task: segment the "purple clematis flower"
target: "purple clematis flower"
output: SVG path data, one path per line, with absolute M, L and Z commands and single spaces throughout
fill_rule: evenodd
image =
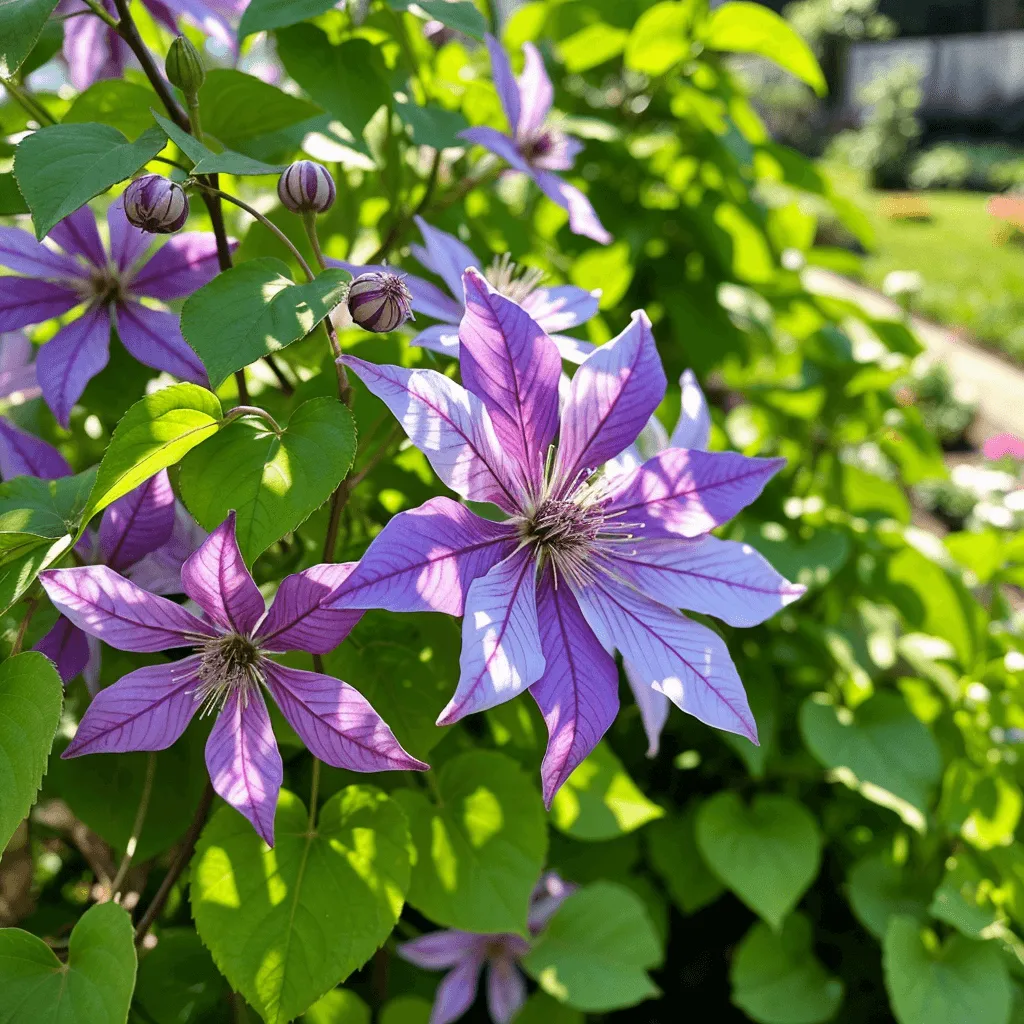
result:
M 444 612 L 464 616 L 460 679 L 454 696 L 437 721 L 444 725 L 507 701 L 529 688 L 545 717 L 550 737 L 541 772 L 547 802 L 605 733 L 618 710 L 618 673 L 611 652 L 617 648 L 642 682 L 711 726 L 739 733 L 756 742 L 756 723 L 722 637 L 677 612 L 678 607 L 713 615 L 732 625 L 754 626 L 800 595 L 804 589 L 787 582 L 752 548 L 708 535 L 756 498 L 784 460 L 749 458 L 736 453 L 669 448 L 625 474 L 597 472 L 633 444 L 665 394 L 666 380 L 646 315 L 638 312 L 620 336 L 598 348 L 576 371 L 560 414 L 560 359 L 555 345 L 522 309 L 496 292 L 472 269 L 463 276 L 468 307 L 459 332 L 462 387 L 436 371 L 377 365 L 349 356 L 342 359 L 389 408 L 447 485 L 468 501 L 494 503 L 508 518 L 489 521 L 444 496 L 392 518 L 335 597 L 338 607 Z
M 583 145 L 547 121 L 553 99 L 553 86 L 547 74 L 539 51 L 530 43 L 524 43 L 525 67 L 518 80 L 513 74 L 510 62 L 499 41 L 488 33 L 486 40 L 491 59 L 494 82 L 509 124 L 510 135 L 487 127 L 472 127 L 461 132 L 460 137 L 483 146 L 509 163 L 513 169 L 528 175 L 551 200 L 568 211 L 571 230 L 603 244 L 611 242 L 611 236 L 603 226 L 585 194 L 553 172 L 570 170 Z
M 141 296 L 165 301 L 185 297 L 212 279 L 219 270 L 214 237 L 208 233 L 183 233 L 172 238 L 145 263 L 138 265 L 154 238 L 129 224 L 120 198 L 108 208 L 109 252 L 103 247 L 92 210 L 85 206 L 57 224 L 48 236 L 65 251 L 57 252 L 18 228 L 0 227 L 0 264 L 24 276 L 0 276 L 0 331 L 8 331 L 63 315 L 83 302 L 88 304 L 80 317 L 68 324 L 40 348 L 35 362 L 42 393 L 58 422 L 67 427 L 73 406 L 91 380 L 108 362 L 111 327 L 115 328 L 127 351 L 141 363 L 193 382 L 208 383 L 201 361 L 181 335 L 178 315 L 141 304 Z
M 480 261 L 456 236 L 431 226 L 418 215 L 415 219 L 425 244 L 411 246 L 412 254 L 424 268 L 440 277 L 449 289 L 450 296 L 429 281 L 410 275 L 402 279 L 412 294 L 414 311 L 442 322 L 420 332 L 410 343 L 452 357 L 459 356 L 458 327 L 465 313 L 462 276 L 466 270 L 481 266 Z M 572 285 L 543 287 L 541 272 L 529 268 L 522 270 L 506 257 L 495 259 L 484 275 L 498 292 L 521 306 L 556 344 L 563 358 L 578 364 L 594 350 L 593 344 L 560 333 L 586 322 L 598 313 L 600 290 L 590 292 Z M 392 269 L 381 266 L 363 266 L 331 259 L 327 262 L 347 270 L 355 276 L 365 272 Z
M 99 18 L 87 13 L 89 7 L 80 0 L 61 0 L 56 10 L 57 14 L 75 14 L 64 25 L 63 55 L 69 67 L 71 81 L 76 89 L 83 90 L 98 80 L 122 77 L 132 58 L 131 51 L 121 37 Z M 157 23 L 177 34 L 178 19 L 183 18 L 217 40 L 233 52 L 237 52 L 237 42 L 230 20 L 242 13 L 249 0 L 142 0 L 142 4 Z M 117 12 L 113 0 L 100 0 L 108 13 L 116 18 Z
M 328 764 L 361 772 L 428 768 L 404 751 L 385 722 L 355 688 L 333 677 L 283 666 L 267 656 L 294 650 L 325 654 L 339 644 L 359 619 L 359 613 L 327 607 L 328 599 L 353 569 L 352 563 L 319 565 L 284 579 L 269 611 L 242 558 L 235 537 L 235 518 L 233 512 L 185 563 L 181 572 L 181 588 L 205 613 L 202 620 L 178 604 L 148 592 L 103 565 L 45 571 L 39 576 L 51 601 L 74 625 L 118 649 L 145 653 L 192 646 L 195 652 L 184 659 L 138 669 L 97 694 L 63 757 L 94 753 L 166 749 L 178 739 L 197 710 L 218 715 L 206 746 L 206 761 L 214 788 L 221 797 L 245 816 L 268 845 L 273 845 L 275 812 L 284 769 L 262 692 L 265 687 L 314 756 Z
M 399 945 L 396 951 L 403 959 L 426 970 L 449 970 L 438 987 L 429 1024 L 450 1024 L 464 1015 L 475 1001 L 482 969 L 487 966 L 487 1005 L 492 1020 L 497 1024 L 509 1024 L 526 1002 L 526 983 L 518 965 L 531 948 L 529 942 L 517 934 L 482 935 L 453 929 L 434 932 Z M 532 895 L 528 923 L 532 936 L 541 932 L 562 903 L 578 887 L 564 881 L 555 872 L 548 872 L 539 882 Z

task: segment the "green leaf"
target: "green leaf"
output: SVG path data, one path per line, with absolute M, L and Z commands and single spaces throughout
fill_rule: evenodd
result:
M 560 1003 L 541 990 L 532 994 L 514 1019 L 515 1024 L 585 1024 L 585 1018 L 582 1012 L 570 1006 Z M 427 1024 L 428 1019 L 424 1018 L 416 1024 Z M 381 1024 L 388 1024 L 383 1018 Z
M 242 16 L 238 30 L 238 37 L 240 41 L 252 34 L 262 31 L 268 31 L 293 25 L 313 18 L 330 10 L 336 6 L 336 0 L 251 0 Z
M 25 549 L 18 552 L 10 552 L 0 566 L 0 613 L 6 612 L 25 594 L 40 572 L 56 562 L 72 545 L 74 538 L 69 534 L 55 541 L 42 540 L 37 543 L 27 545 Z
M 479 751 L 462 754 L 445 763 L 437 777 L 438 807 L 419 790 L 402 789 L 393 794 L 408 814 L 416 855 L 408 901 L 439 925 L 482 933 L 516 932 L 525 936 L 529 898 L 543 868 L 547 849 L 545 814 L 539 792 L 515 762 L 500 753 Z
M 161 928 L 157 945 L 144 956 L 140 963 L 133 1006 L 144 1011 L 146 1024 L 196 1024 L 217 1019 L 216 1010 L 226 1005 L 231 993 L 196 932 L 190 928 Z
M 269 849 L 245 819 L 230 807 L 220 808 L 203 831 L 192 864 L 191 903 L 197 929 L 223 975 L 268 1024 L 286 1024 L 364 964 L 389 935 L 400 914 L 410 877 L 409 838 L 404 816 L 395 802 L 371 786 L 350 786 L 331 797 L 321 808 L 317 828 L 310 834 L 307 810 L 297 796 L 282 789 L 275 824 L 276 847 Z
M 772 61 L 814 89 L 819 96 L 827 94 L 827 84 L 816 58 L 806 42 L 787 21 L 774 12 L 756 3 L 735 0 L 724 4 L 713 11 L 703 34 L 704 45 L 712 50 L 758 54 Z
M 587 26 L 557 43 L 557 53 L 560 61 L 570 73 L 581 73 L 617 56 L 622 53 L 630 37 L 630 33 L 627 29 L 614 27 L 601 21 Z
M 999 909 L 992 902 L 991 881 L 965 850 L 948 858 L 946 862 L 946 872 L 940 885 L 936 890 L 928 910 L 933 917 L 952 926 L 969 939 L 988 939 L 1004 933 L 1006 921 Z
M 570 274 L 572 283 L 589 291 L 600 289 L 599 305 L 602 310 L 612 308 L 622 301 L 631 283 L 634 271 L 630 248 L 628 242 L 620 241 L 609 246 L 591 248 L 575 259 Z
M 551 809 L 551 822 L 561 831 L 577 839 L 590 840 L 606 840 L 635 830 L 664 814 L 663 809 L 649 800 L 636 785 L 610 747 L 603 740 L 586 759 L 576 768 L 554 798 Z
M 430 1002 L 417 996 L 400 996 L 387 1002 L 381 1009 L 379 1024 L 429 1024 L 432 1006 Z
M 653 823 L 644 833 L 651 865 L 662 880 L 669 895 L 684 914 L 692 914 L 717 900 L 723 891 L 722 884 L 706 865 L 697 846 L 695 827 L 696 814 L 692 807 L 680 814 L 673 814 Z
M 895 864 L 886 854 L 876 854 L 858 861 L 849 872 L 847 887 L 850 906 L 858 919 L 871 934 L 880 939 L 884 936 L 890 919 L 895 915 L 911 916 L 922 921 L 926 920 L 929 898 L 927 881 L 905 867 Z
M 0 216 L 9 216 L 28 213 L 29 209 L 17 185 L 13 173 L 0 173 Z
M 157 122 L 162 133 L 176 145 L 194 163 L 193 172 L 197 174 L 214 173 L 225 173 L 240 176 L 254 176 L 278 174 L 285 168 L 281 165 L 270 165 L 228 149 L 217 153 L 155 111 L 150 111 Z
M 465 141 L 458 139 L 458 133 L 468 127 L 468 121 L 460 112 L 447 110 L 436 106 L 421 106 L 415 103 L 395 101 L 395 111 L 404 124 L 409 128 L 415 144 L 428 146 L 435 149 L 465 145 Z
M 1008 845 L 1012 842 L 1024 805 L 1024 797 L 1015 781 L 997 767 L 978 767 L 962 757 L 951 762 L 945 771 L 939 815 L 948 828 L 957 833 L 978 849 L 985 850 Z
M 46 769 L 51 747 L 59 724 L 63 698 L 63 686 L 51 662 L 41 654 L 26 651 L 0 664 L 0 854 L 7 845 L 21 821 L 26 817 L 35 799 Z
M 802 914 L 793 914 L 786 920 L 781 932 L 775 933 L 763 923 L 756 924 L 746 935 L 735 952 L 730 971 L 733 1003 L 759 1024 L 821 1024 L 832 1019 L 841 1005 L 844 989 L 842 981 L 828 974 L 813 954 L 811 925 Z
M 42 239 L 58 222 L 113 185 L 130 177 L 164 148 L 164 133 L 153 126 L 132 143 L 118 130 L 108 125 L 89 123 L 85 124 L 60 124 L 42 128 L 28 136 L 20 143 L 15 154 L 14 173 L 21 191 L 31 211 L 37 238 Z
M 271 258 L 260 258 L 242 263 L 220 274 L 189 297 L 183 307 L 181 321 L 183 335 L 202 360 L 215 388 L 235 371 L 304 337 L 344 298 L 350 276 L 345 270 L 332 268 L 324 271 L 312 282 L 295 285 L 284 262 Z
M 661 945 L 640 898 L 627 888 L 612 882 L 597 882 L 574 893 L 562 904 L 523 962 L 523 967 L 544 991 L 559 1001 L 586 1012 L 604 1012 L 635 1005 L 660 994 L 646 971 L 661 964 L 663 956 Z
M 821 837 L 813 817 L 802 804 L 786 796 L 761 794 L 747 808 L 735 793 L 722 792 L 705 802 L 698 812 L 696 827 L 697 844 L 709 868 L 751 909 L 777 930 L 817 875 L 820 862 Z
M 693 49 L 693 5 L 680 3 L 675 0 L 666 0 L 647 9 L 637 20 L 626 43 L 624 61 L 627 67 L 651 76 L 660 76 L 690 55 Z
M 211 392 L 195 384 L 179 383 L 148 395 L 132 406 L 118 424 L 100 464 L 95 485 L 81 522 L 86 523 L 93 515 L 161 470 L 174 464 L 191 449 L 217 431 L 222 419 L 221 403 Z
M 78 531 L 83 512 L 96 477 L 94 469 L 74 476 L 48 480 L 31 477 L 17 477 L 0 485 L 0 560 L 6 562 L 7 558 L 37 544 L 38 539 L 56 540 L 67 535 L 75 535 Z
M 345 989 L 334 989 L 326 994 L 307 1010 L 303 1018 L 304 1024 L 371 1024 L 371 1012 L 369 1007 L 355 992 Z
M 883 944 L 883 962 L 886 985 L 896 1019 L 903 1024 L 1009 1024 L 1012 992 L 1006 964 L 1000 951 L 994 943 L 976 942 L 955 934 L 943 943 L 911 917 L 896 916 L 890 921 Z
M 92 906 L 80 918 L 71 933 L 67 964 L 62 963 L 42 939 L 19 929 L 0 929 L 0 988 L 4 1004 L 0 1008 L 0 1024 L 125 1024 L 130 1006 L 137 966 L 132 923 L 126 911 L 116 904 L 110 902 Z
M 151 108 L 158 99 L 151 88 L 120 79 L 105 79 L 95 83 L 76 98 L 62 120 L 62 124 L 79 123 L 102 123 L 117 129 L 130 139 L 136 139 L 152 126 Z
M 448 27 L 481 41 L 487 29 L 483 16 L 471 0 L 406 0 L 387 0 L 388 5 L 394 10 L 403 11 L 413 8 L 416 14 L 420 10 L 430 18 L 441 22 Z
M 9 78 L 14 76 L 37 42 L 50 15 L 59 0 L 0 0 L 0 76 Z
M 250 563 L 265 549 L 298 526 L 317 508 L 327 500 L 348 471 L 354 458 L 356 437 L 351 413 L 335 398 L 315 398 L 299 406 L 278 436 L 263 420 L 247 419 L 231 422 L 184 458 L 178 480 L 182 499 L 200 525 L 212 532 L 233 509 L 237 512 L 236 535 L 244 558 Z
M 912 713 L 898 694 L 882 692 L 851 711 L 822 700 L 823 695 L 808 698 L 801 707 L 799 718 L 800 729 L 807 747 L 819 762 L 831 771 L 831 776 L 875 803 L 894 810 L 904 822 L 919 831 L 923 831 L 931 794 L 941 777 L 942 763 L 940 751 L 928 728 Z

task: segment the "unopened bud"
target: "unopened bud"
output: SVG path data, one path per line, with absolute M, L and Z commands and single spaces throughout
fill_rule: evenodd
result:
M 278 194 L 283 206 L 296 213 L 324 213 L 333 205 L 336 195 L 336 188 L 333 178 L 327 169 L 318 163 L 307 160 L 301 160 L 292 163 L 282 174 L 278 183 Z
M 206 74 L 199 51 L 190 40 L 183 36 L 179 36 L 171 43 L 165 62 L 165 70 L 168 80 L 183 91 L 186 96 L 196 97 L 205 80 Z
M 373 271 L 360 275 L 351 283 L 348 294 L 348 308 L 354 322 L 367 331 L 382 333 L 394 331 L 413 318 L 411 293 L 399 275 L 389 271 Z
M 149 174 L 134 180 L 124 192 L 124 208 L 126 216 L 130 223 L 146 232 L 160 234 L 177 232 L 185 223 L 189 214 L 189 201 L 182 187 L 173 181 L 156 174 Z

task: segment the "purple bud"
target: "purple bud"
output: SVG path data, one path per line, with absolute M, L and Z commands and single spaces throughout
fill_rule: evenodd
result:
M 308 160 L 301 160 L 292 163 L 282 174 L 278 183 L 278 194 L 283 206 L 296 213 L 314 212 L 323 214 L 333 205 L 336 195 L 335 182 L 326 168 L 319 164 Z
M 131 224 L 149 233 L 172 233 L 178 231 L 185 223 L 189 214 L 189 201 L 182 187 L 173 181 L 156 174 L 149 174 L 138 178 L 129 185 L 124 194 L 124 208 L 127 218 Z
M 398 273 L 386 271 L 380 272 L 374 271 L 360 275 L 351 283 L 348 294 L 348 308 L 354 322 L 367 331 L 378 333 L 387 333 L 395 330 L 408 321 L 413 319 L 411 293 Z

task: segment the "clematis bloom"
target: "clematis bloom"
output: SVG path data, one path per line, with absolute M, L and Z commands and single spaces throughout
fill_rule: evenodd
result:
M 7 416 L 0 415 L 0 478 L 7 480 L 23 475 L 35 476 L 44 479 L 54 479 L 71 473 L 70 467 L 61 454 L 49 444 L 16 426 Z M 34 360 L 35 347 L 20 330 L 0 334 L 0 401 L 13 404 L 22 404 L 41 396 Z
M 530 691 L 543 713 L 550 736 L 541 772 L 547 802 L 608 729 L 618 710 L 618 672 L 611 652 L 618 650 L 642 682 L 700 720 L 756 740 L 756 727 L 741 681 L 720 635 L 680 614 L 679 607 L 716 616 L 735 626 L 759 623 L 804 592 L 784 579 L 752 548 L 708 535 L 755 499 L 784 461 L 671 447 L 626 473 L 598 472 L 634 442 L 663 398 L 667 384 L 647 317 L 640 312 L 618 337 L 596 349 L 577 369 L 560 412 L 559 381 L 562 365 L 557 348 L 525 311 L 493 290 L 477 271 L 464 274 L 467 308 L 459 333 L 462 387 L 437 371 L 376 365 L 348 355 L 342 359 L 389 408 L 444 482 L 465 500 L 495 504 L 507 518 L 486 520 L 445 496 L 392 518 L 336 595 L 337 607 L 442 612 L 464 616 L 460 681 L 437 722 L 444 726 Z
M 243 561 L 235 537 L 235 518 L 233 513 L 183 565 L 181 588 L 206 613 L 201 620 L 182 606 L 148 592 L 103 565 L 46 571 L 39 577 L 51 601 L 76 627 L 116 648 L 139 653 L 190 647 L 195 651 L 184 659 L 136 669 L 95 696 L 63 758 L 93 753 L 166 749 L 178 739 L 196 712 L 218 715 L 206 747 L 206 762 L 215 791 L 245 816 L 269 845 L 274 843 L 274 817 L 284 769 L 263 695 L 265 688 L 314 756 L 330 765 L 356 771 L 423 770 L 429 767 L 406 753 L 380 716 L 354 687 L 333 677 L 280 665 L 268 655 L 290 651 L 325 653 L 342 641 L 361 615 L 327 608 L 327 600 L 352 570 L 352 563 L 319 565 L 284 579 L 269 610 Z

